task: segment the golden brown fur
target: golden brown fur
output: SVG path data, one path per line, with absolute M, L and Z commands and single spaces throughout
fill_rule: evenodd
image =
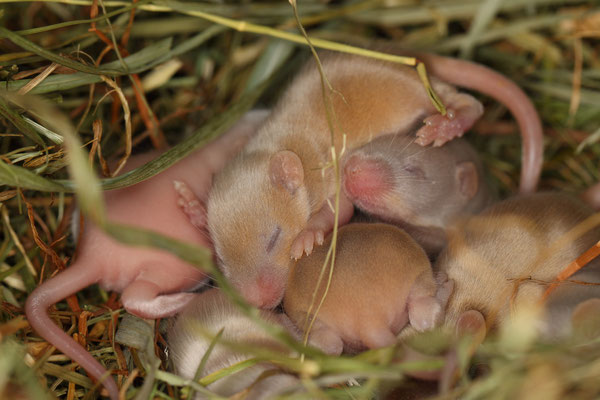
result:
M 429 261 L 424 251 L 401 229 L 385 224 L 374 224 L 352 223 L 340 228 L 337 244 L 337 256 L 330 288 L 318 316 L 317 328 L 325 326 L 339 336 L 350 350 L 381 346 L 388 337 L 393 338 L 409 322 L 408 299 L 435 296 L 436 288 Z M 284 307 L 291 320 L 299 327 L 303 328 L 320 272 L 326 257 L 331 238 L 324 245 L 317 248 L 313 254 L 300 260 L 293 266 L 284 299 Z M 318 289 L 317 300 L 323 296 L 326 282 L 326 278 Z
M 592 215 L 591 209 L 574 197 L 556 193 L 539 193 L 534 195 L 518 196 L 492 206 L 477 216 L 471 217 L 456 226 L 450 233 L 448 246 L 437 259 L 436 268 L 447 273 L 455 283 L 454 292 L 450 298 L 446 313 L 446 321 L 453 324 L 461 313 L 470 309 L 480 310 L 484 315 L 489 328 L 493 328 L 507 320 L 515 309 L 538 302 L 547 286 L 540 283 L 553 281 L 566 266 L 600 239 L 600 228 L 595 228 L 557 251 L 549 252 L 550 246 L 583 220 Z M 552 313 L 559 310 L 560 304 L 580 291 L 576 286 L 570 295 L 562 289 L 549 299 L 551 319 Z M 600 281 L 600 271 L 597 266 L 591 265 L 573 277 L 581 276 L 590 281 Z M 551 327 L 544 327 L 545 332 L 554 329 Z M 594 296 L 600 296 L 597 288 Z M 587 296 L 594 297 L 592 290 Z

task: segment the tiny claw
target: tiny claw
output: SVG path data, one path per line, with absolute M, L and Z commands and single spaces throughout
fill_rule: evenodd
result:
M 433 143 L 433 147 L 440 147 L 445 144 L 448 140 L 444 138 L 437 138 Z
M 315 232 L 308 230 L 302 232 L 297 236 L 292 245 L 291 250 L 291 255 L 293 259 L 297 260 L 301 258 L 304 254 L 309 255 L 313 252 L 315 241 L 318 245 L 320 240 L 322 244 L 323 233 L 319 231 Z
M 172 181 L 175 190 L 178 195 L 179 199 L 189 200 L 194 198 L 195 196 L 187 184 L 181 181 L 175 180 Z
M 306 235 L 305 242 L 305 252 L 307 256 L 311 254 L 314 246 L 314 235 L 310 233 Z
M 414 142 L 422 146 L 425 146 L 431 143 L 431 141 L 426 138 L 424 134 L 417 134 L 417 138 Z
M 297 242 L 294 242 L 293 246 L 292 244 L 291 254 L 291 258 L 295 260 L 296 261 L 300 259 L 302 257 L 303 251 L 301 247 L 302 246 L 299 246 Z
M 312 248 L 311 244 L 314 239 L 311 232 L 303 231 L 297 236 L 292 244 L 291 253 L 292 257 L 296 260 L 300 259 L 306 252 L 307 256 L 311 252 Z
M 318 231 L 316 235 L 316 241 L 318 245 L 322 245 L 324 242 L 324 235 L 323 231 Z
M 177 205 L 189 219 L 190 223 L 200 230 L 204 232 L 206 223 L 206 210 L 203 204 L 185 182 L 174 180 L 173 185 L 177 196 L 176 201 Z

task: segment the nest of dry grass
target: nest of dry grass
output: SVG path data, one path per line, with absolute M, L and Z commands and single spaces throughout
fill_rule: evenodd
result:
M 14 0 L 0 3 L 0 86 L 8 92 L 43 96 L 73 123 L 75 136 L 84 144 L 84 152 L 102 177 L 103 189 L 128 186 L 163 169 L 226 128 L 227 124 L 254 104 L 270 105 L 308 53 L 306 47 L 275 37 L 298 31 L 289 2 L 199 3 L 150 0 L 122 1 L 63 0 L 36 2 Z M 311 37 L 365 46 L 374 41 L 391 41 L 407 47 L 470 58 L 508 75 L 529 93 L 542 118 L 547 138 L 541 187 L 577 193 L 599 181 L 600 148 L 600 7 L 585 1 L 545 0 L 478 1 L 474 0 L 385 1 L 308 1 L 298 4 L 302 22 Z M 48 394 L 67 399 L 97 396 L 93 384 L 83 371 L 32 332 L 22 312 L 26 297 L 38 284 L 69 264 L 75 250 L 67 225 L 74 206 L 73 185 L 69 178 L 62 125 L 40 124 L 6 97 L 0 97 L 0 211 L 2 222 L 0 253 L 0 398 L 51 398 Z M 487 366 L 483 379 L 465 377 L 448 397 L 481 398 L 597 398 L 600 394 L 600 344 L 597 340 L 584 346 L 541 343 L 535 340 L 519 340 L 519 333 L 488 339 L 465 365 Z M 120 384 L 128 386 L 127 399 L 138 393 L 150 393 L 155 398 L 184 399 L 186 384 L 166 374 L 152 373 L 140 362 L 139 350 L 112 342 L 114 333 L 121 323 L 123 313 L 116 294 L 92 287 L 51 308 L 51 316 L 101 361 L 117 370 Z M 486 100 L 486 114 L 468 136 L 482 154 L 490 179 L 503 196 L 517 191 L 520 166 L 520 140 L 516 127 L 502 106 Z M 385 351 L 368 353 L 357 358 L 315 359 L 323 374 L 368 377 L 361 386 L 317 389 L 304 397 L 374 398 L 379 389 L 402 384 L 400 368 L 387 368 L 397 374 L 391 380 L 380 364 L 392 358 Z M 113 178 L 131 154 L 174 145 L 168 157 L 127 178 Z M 153 343 L 160 372 L 168 370 L 161 324 L 156 324 Z M 141 376 L 152 382 L 149 392 L 141 392 Z M 393 398 L 407 397 L 397 390 Z M 307 381 L 324 377 L 306 375 Z

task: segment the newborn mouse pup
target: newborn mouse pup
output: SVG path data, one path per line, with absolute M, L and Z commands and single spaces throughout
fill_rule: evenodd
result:
M 351 223 L 340 228 L 337 241 L 336 259 L 330 287 L 310 333 L 309 342 L 329 354 L 340 354 L 344 349 L 351 351 L 395 345 L 397 335 L 409 322 L 418 332 L 430 329 L 442 321 L 445 300 L 453 288 L 451 282 L 443 282 L 438 290 L 427 255 L 407 233 L 396 227 L 384 224 Z M 324 245 L 317 248 L 310 256 L 302 258 L 293 266 L 284 298 L 284 309 L 292 321 L 300 328 L 304 329 L 316 283 L 326 257 L 331 238 L 330 236 Z M 317 305 L 325 292 L 327 272 L 317 292 Z
M 147 318 L 163 317 L 174 314 L 193 298 L 194 294 L 187 293 L 205 282 L 208 278 L 202 271 L 166 251 L 125 245 L 108 236 L 99 228 L 89 221 L 85 225 L 78 248 L 78 257 L 72 265 L 35 289 L 28 297 L 25 308 L 29 323 L 38 334 L 84 368 L 94 379 L 100 379 L 106 369 L 52 321 L 47 314 L 48 307 L 94 283 L 99 283 L 104 289 L 122 292 L 121 302 L 130 313 Z M 205 201 L 212 181 L 212 175 L 231 157 L 237 152 L 267 115 L 265 111 L 250 112 L 228 132 L 203 148 L 193 153 L 170 168 L 147 180 L 126 188 L 105 192 L 105 197 L 108 220 L 140 227 L 159 232 L 177 239 L 210 248 L 210 242 L 206 234 L 191 223 L 186 215 L 177 206 L 179 195 L 173 186 L 174 181 L 187 182 L 188 188 L 200 199 Z M 153 159 L 159 153 L 150 153 L 131 158 L 128 168 L 132 169 Z M 111 376 L 102 382 L 113 400 L 118 400 L 118 388 Z
M 453 325 L 463 312 L 471 309 L 480 311 L 485 318 L 489 328 L 493 329 L 506 321 L 514 310 L 538 302 L 547 287 L 536 282 L 553 282 L 562 270 L 600 239 L 600 227 L 594 228 L 552 254 L 548 254 L 549 246 L 594 213 L 589 207 L 574 197 L 558 193 L 539 193 L 513 197 L 491 206 L 478 215 L 466 218 L 449 231 L 449 242 L 436 261 L 435 269 L 446 273 L 455 286 L 446 310 L 446 322 Z M 563 285 L 559 286 L 547 299 L 547 309 L 540 332 L 546 337 L 561 337 L 570 331 L 569 322 L 572 310 L 582 301 L 600 296 L 600 286 Z M 600 263 L 595 261 L 576 273 L 571 279 L 587 282 L 600 282 Z
M 431 256 L 435 256 L 446 244 L 445 228 L 459 216 L 477 213 L 492 202 L 493 197 L 485 179 L 481 161 L 475 149 L 465 139 L 456 139 L 440 147 L 432 147 L 424 148 L 414 142 L 414 138 L 409 136 L 387 135 L 377 138 L 361 147 L 349 152 L 342 160 L 343 170 L 343 189 L 350 201 L 363 211 L 381 220 L 395 224 L 408 232 L 426 251 Z
M 213 337 L 223 328 L 221 341 L 232 342 L 253 347 L 257 346 L 284 353 L 288 352 L 284 346 L 265 332 L 235 307 L 219 289 L 212 289 L 199 294 L 176 318 L 169 329 L 167 336 L 170 357 L 177 374 L 187 379 L 193 379 L 202 359 L 210 345 Z M 273 364 L 262 362 L 220 379 L 206 387 L 214 393 L 226 397 L 234 396 L 247 389 L 244 399 L 263 399 L 274 395 L 289 387 L 297 385 L 299 381 L 295 376 L 285 373 Z M 224 344 L 217 344 L 209 356 L 202 373 L 205 376 L 253 357 L 233 349 Z M 264 320 L 288 328 L 292 335 L 298 336 L 297 332 L 285 315 L 263 310 L 260 315 Z M 198 393 L 194 396 L 195 400 L 202 399 L 206 397 Z M 260 377 L 267 371 L 274 374 L 267 377 Z

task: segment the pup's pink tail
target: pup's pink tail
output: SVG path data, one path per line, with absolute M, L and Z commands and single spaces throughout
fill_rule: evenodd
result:
M 76 263 L 34 290 L 27 299 L 25 308 L 28 321 L 35 331 L 50 343 L 85 369 L 87 373 L 99 381 L 107 370 L 82 347 L 52 322 L 47 313 L 47 309 L 52 305 L 86 287 L 96 282 L 95 276 L 86 272 L 82 265 Z M 110 376 L 102 381 L 112 400 L 118 400 L 119 390 L 114 380 Z

